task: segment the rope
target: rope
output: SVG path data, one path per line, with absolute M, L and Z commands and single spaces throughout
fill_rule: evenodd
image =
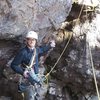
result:
M 62 52 L 58 59 L 50 71 L 50 72 L 45 75 L 46 81 L 47 79 L 47 85 L 48 83 L 48 77 L 50 74 L 54 69 L 58 63 L 65 51 L 72 37 L 72 34 L 71 34 L 69 39 Z M 77 17 L 76 21 L 79 21 L 79 19 L 81 15 L 84 5 L 83 5 L 79 14 L 78 19 Z M 69 23 L 73 22 L 74 21 L 70 21 Z M 85 0 L 83 0 L 83 1 L 84 1 Z
M 82 13 L 84 6 L 85 5 L 82 5 L 81 10 L 79 14 L 78 19 L 78 21 Z M 85 0 L 83 0 L 83 1 L 84 1 Z
M 91 50 L 90 45 L 89 47 L 90 59 L 93 72 L 94 81 L 95 85 L 98 98 L 98 100 L 100 100 L 99 89 L 98 89 L 96 77 L 95 70 L 94 66 L 93 61 Z
M 48 77 L 50 74 L 54 69 L 61 58 L 67 47 L 72 37 L 72 34 L 71 34 L 69 39 L 66 45 L 65 46 L 65 47 L 62 52 L 58 59 L 51 70 L 50 71 L 50 72 L 45 75 L 46 79 L 48 79 Z M 83 5 L 80 12 L 78 17 L 77 20 L 78 22 L 80 17 L 81 16 L 84 5 Z M 73 21 L 68 22 L 71 23 Z M 83 0 L 83 1 L 84 1 L 85 0 Z
M 50 71 L 50 72 L 45 75 L 46 79 L 47 79 L 47 78 L 54 69 L 58 63 L 65 51 L 72 37 L 72 32 L 69 39 L 62 52 L 58 59 Z
M 98 100 L 100 100 L 99 90 L 98 87 L 96 77 L 95 70 L 94 66 L 93 61 L 91 50 L 89 43 L 88 42 L 89 47 L 90 59 L 93 72 L 93 76 L 95 85 L 98 98 Z M 87 12 L 86 13 L 86 18 L 87 16 Z M 86 10 L 87 11 L 87 7 Z

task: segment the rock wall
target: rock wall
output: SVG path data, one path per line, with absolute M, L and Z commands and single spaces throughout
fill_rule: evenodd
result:
M 49 98 L 52 98 L 58 100 L 61 98 L 63 99 L 61 100 L 87 100 L 98 100 L 97 94 L 96 92 L 93 74 L 93 71 L 91 63 L 91 55 L 93 59 L 93 63 L 95 70 L 96 77 L 98 88 L 100 88 L 100 80 L 99 76 L 100 72 L 99 66 L 100 68 L 100 60 L 99 62 L 100 56 L 100 29 L 100 25 L 98 25 L 100 21 L 99 16 L 100 18 L 100 6 L 98 6 L 98 8 L 93 12 L 91 12 L 93 16 L 92 15 L 92 19 L 90 18 L 86 20 L 85 20 L 83 16 L 83 20 L 81 19 L 79 23 L 78 21 L 78 25 L 76 20 L 76 22 L 72 29 L 73 33 L 73 36 L 67 48 L 62 57 L 51 74 L 50 74 L 53 80 L 54 81 L 50 81 L 49 90 L 48 92 Z M 68 41 L 68 34 L 70 34 L 72 33 L 68 31 L 66 32 L 61 31 L 60 34 L 58 34 L 56 38 L 60 41 L 56 47 L 47 59 L 45 63 L 49 66 L 48 67 L 49 72 L 59 58 L 65 46 Z M 92 56 L 90 53 L 90 49 L 88 48 L 91 48 Z M 64 87 L 67 92 L 64 92 L 63 89 Z M 61 84 L 63 85 L 59 85 L 59 83 Z M 61 88 L 58 90 L 56 89 Z M 99 7 L 99 11 L 98 9 Z M 50 61 L 51 59 L 51 63 Z M 51 100 L 53 99 L 49 99 Z M 84 20 L 86 21 L 83 21 Z M 54 85 L 51 85 L 52 84 Z M 54 86 L 56 87 L 53 87 Z M 51 92 L 52 91 L 54 92 Z M 67 99 L 64 99 L 65 98 Z
M 48 89 L 46 97 L 46 100 L 84 100 L 88 99 L 92 100 L 96 100 L 98 98 L 94 95 L 96 94 L 91 65 L 90 58 L 89 50 L 89 46 L 92 48 L 92 52 L 94 65 L 96 70 L 96 74 L 98 85 L 99 87 L 100 85 L 99 83 L 100 79 L 100 70 L 99 72 L 100 63 L 99 58 L 100 60 L 100 36 L 99 38 L 100 32 L 99 24 L 100 20 L 99 21 L 100 14 L 100 10 L 96 10 L 95 14 L 94 12 L 95 17 L 94 17 L 90 20 L 87 19 L 84 23 L 79 23 L 72 27 L 71 28 L 69 32 L 67 29 L 63 30 L 58 30 L 61 26 L 62 22 L 64 22 L 69 13 L 71 9 L 71 5 L 72 1 L 70 0 L 28 0 L 30 1 L 24 0 L 1 0 L 0 3 L 0 39 L 15 39 L 19 41 L 23 38 L 23 36 L 26 32 L 30 30 L 34 30 L 38 32 L 39 34 L 39 40 L 41 41 L 44 36 L 47 35 L 57 33 L 55 36 L 56 36 L 56 47 L 50 54 L 45 62 L 45 63 L 47 67 L 47 72 L 49 72 L 52 67 L 55 63 L 59 57 L 65 46 L 68 41 L 70 34 L 73 33 L 73 36 L 65 52 L 55 68 L 50 75 L 51 79 L 49 80 Z M 1 77 L 0 86 L 0 90 L 4 90 L 0 94 L 2 96 L 12 97 L 17 100 L 21 100 L 22 97 L 18 98 L 17 89 L 17 82 L 19 77 L 9 68 L 11 60 L 12 62 L 13 57 L 18 49 L 19 49 L 20 45 L 13 41 L 9 41 L 1 40 L 0 43 L 0 79 Z M 12 87 L 10 86 L 12 85 L 13 87 L 9 94 L 9 90 L 4 88 Z M 16 94 L 16 95 L 11 96 L 15 90 Z M 76 15 L 72 13 L 73 16 Z M 97 9 L 100 8 L 99 6 Z M 89 45 L 87 44 L 88 41 Z
M 20 0 L 22 1 L 16 0 L 0 0 L 0 38 L 3 39 L 7 39 L 18 37 L 23 37 L 23 36 L 27 31 L 32 30 L 39 32 L 40 36 L 39 34 L 39 37 L 43 36 L 42 37 L 46 35 L 44 34 L 49 34 L 53 32 L 61 27 L 61 23 L 64 22 L 69 13 L 71 9 L 72 1 L 70 0 L 27 0 Z

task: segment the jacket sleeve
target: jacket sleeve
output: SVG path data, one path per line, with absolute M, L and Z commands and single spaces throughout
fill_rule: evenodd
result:
M 23 75 L 23 70 L 21 66 L 22 61 L 24 57 L 24 55 L 22 51 L 20 51 L 15 57 L 11 64 L 11 67 L 15 72 L 20 74 Z
M 41 55 L 48 52 L 51 48 L 50 44 L 46 45 L 42 45 L 41 47 L 39 47 L 38 53 Z

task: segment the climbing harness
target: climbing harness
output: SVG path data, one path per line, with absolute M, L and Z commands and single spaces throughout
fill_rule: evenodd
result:
M 34 48 L 34 50 L 33 54 L 29 63 L 29 65 L 25 65 L 29 71 L 32 67 L 33 67 L 36 55 L 36 48 Z
M 24 70 L 28 70 L 31 77 L 33 78 L 35 75 L 33 68 L 32 70 L 32 66 L 33 66 L 36 54 L 36 50 L 35 48 L 33 54 L 29 63 L 29 66 L 25 64 L 24 64 L 26 67 L 27 68 Z M 23 86 L 23 82 L 24 83 L 26 83 L 26 79 L 22 76 L 20 74 L 19 84 L 19 88 L 22 92 L 23 91 L 25 90 L 24 86 L 25 88 L 25 84 Z

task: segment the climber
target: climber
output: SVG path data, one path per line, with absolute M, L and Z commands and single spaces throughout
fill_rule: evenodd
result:
M 33 85 L 36 83 L 40 85 L 41 85 L 41 82 L 38 77 L 39 72 L 38 65 L 39 67 L 38 60 L 38 55 L 43 55 L 41 54 L 46 53 L 51 49 L 55 47 L 55 41 L 53 40 L 52 39 L 48 45 L 43 45 L 42 47 L 42 45 L 39 47 L 37 47 L 38 35 L 36 32 L 32 31 L 31 31 L 27 33 L 25 39 L 25 44 L 26 44 L 24 48 L 20 49 L 19 53 L 17 54 L 11 64 L 11 67 L 14 71 L 22 76 L 29 81 L 29 84 L 30 82 L 32 86 Z M 33 62 L 32 68 L 29 68 L 32 70 L 31 73 L 29 71 L 27 67 L 25 66 L 29 66 L 31 64 L 32 58 L 35 54 L 34 60 L 34 64 Z M 34 77 L 35 74 L 35 79 Z

